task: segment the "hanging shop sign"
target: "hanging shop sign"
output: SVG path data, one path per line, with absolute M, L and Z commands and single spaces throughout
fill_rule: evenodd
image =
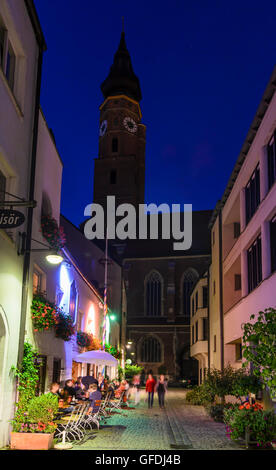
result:
M 25 215 L 19 211 L 10 209 L 10 210 L 6 209 L 2 210 L 0 208 L 0 229 L 6 229 L 15 228 L 23 224 L 25 220 Z

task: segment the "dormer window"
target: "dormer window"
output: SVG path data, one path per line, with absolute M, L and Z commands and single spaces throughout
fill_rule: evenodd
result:
M 110 172 L 110 184 L 116 184 L 117 180 L 117 173 L 115 169 L 112 169 Z

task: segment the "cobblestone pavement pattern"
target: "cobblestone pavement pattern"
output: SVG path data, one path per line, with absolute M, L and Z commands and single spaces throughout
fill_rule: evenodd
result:
M 159 409 L 156 393 L 153 409 L 147 408 L 145 391 L 141 390 L 141 402 L 133 409 L 128 409 L 115 413 L 102 424 L 100 430 L 95 430 L 95 437 L 74 445 L 73 450 L 131 450 L 135 449 L 144 450 L 196 449 L 201 450 L 234 450 L 240 448 L 226 437 L 224 424 L 214 422 L 207 414 L 204 408 L 200 406 L 193 406 L 185 403 L 185 390 L 170 389 L 167 395 L 165 410 Z M 133 402 L 130 397 L 129 407 L 134 408 Z

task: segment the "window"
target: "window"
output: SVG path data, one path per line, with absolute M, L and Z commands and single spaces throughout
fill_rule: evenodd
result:
M 235 239 L 239 238 L 240 234 L 240 223 L 236 222 L 233 224 L 234 234 L 234 239 Z
M 213 229 L 212 236 L 212 243 L 214 246 L 215 242 L 215 232 Z
M 239 274 L 235 274 L 234 278 L 235 290 L 236 291 L 242 290 L 241 289 L 241 275 Z
M 207 337 L 208 325 L 207 318 L 203 318 L 203 341 L 207 340 L 208 339 Z
M 5 201 L 6 182 L 6 178 L 0 169 L 0 208 L 1 206 L 1 202 Z
M 195 312 L 195 308 L 193 307 L 195 307 L 194 302 L 194 298 L 192 298 L 192 316 L 193 316 Z
M 190 317 L 190 297 L 192 289 L 195 283 L 198 278 L 198 274 L 195 270 L 191 269 L 189 269 L 184 273 L 183 277 L 182 296 L 182 305 L 183 315 Z
M 34 271 L 33 274 L 33 292 L 34 294 L 42 292 L 42 274 L 37 271 Z
M 272 272 L 276 271 L 276 216 L 271 220 L 270 225 L 270 234 L 271 252 L 271 272 Z
M 53 369 L 52 382 L 55 382 L 60 383 L 61 369 L 61 359 L 57 358 L 54 358 L 53 363 Z
M 196 312 L 198 309 L 198 290 L 196 293 Z
M 273 136 L 269 143 L 267 148 L 268 168 L 268 183 L 269 189 L 271 188 L 276 179 L 276 131 L 275 131 Z
M 241 341 L 235 344 L 235 360 L 238 361 L 242 360 L 242 345 Z
M 192 327 L 192 344 L 194 344 L 194 324 Z
M 208 306 L 208 288 L 205 286 L 203 286 L 202 291 L 203 304 L 203 308 L 207 308 Z
M 6 69 L 5 73 L 6 77 L 11 89 L 13 90 L 14 86 L 15 65 L 15 55 L 12 47 L 9 41 L 6 62 Z
M 116 137 L 115 136 L 112 140 L 112 153 L 117 153 L 118 151 L 118 138 Z
M 197 343 L 198 339 L 198 320 L 195 325 L 195 340 Z
M 159 341 L 155 338 L 151 336 L 143 340 L 141 348 L 141 362 L 150 362 L 148 363 L 157 362 L 161 362 L 161 347 Z
M 14 86 L 15 73 L 16 57 L 11 43 L 8 38 L 8 32 L 5 27 L 3 23 L 0 18 L 0 65 L 7 80 L 11 89 L 13 90 Z
M 162 316 L 162 280 L 160 274 L 156 271 L 152 271 L 146 280 L 146 316 Z
M 46 379 L 47 361 L 47 356 L 43 355 L 38 355 L 36 359 L 36 363 L 41 365 L 40 366 L 38 371 L 39 375 L 39 380 L 37 384 L 36 391 L 36 395 L 44 394 L 45 390 Z
M 77 325 L 77 331 L 82 331 L 82 326 L 84 315 L 84 313 L 80 311 L 78 312 Z
M 216 352 L 216 335 L 214 335 L 214 348 L 213 352 Z
M 246 223 L 248 223 L 256 211 L 259 205 L 260 201 L 260 174 L 259 165 L 258 165 L 247 184 L 245 192 L 246 204 Z
M 3 70 L 4 68 L 4 58 L 5 42 L 7 34 L 7 33 L 0 17 L 0 65 Z
M 213 282 L 213 295 L 215 295 L 216 291 L 216 284 L 214 280 Z
M 110 184 L 116 184 L 117 178 L 117 173 L 115 169 L 112 169 L 110 172 Z
M 70 297 L 69 310 L 69 314 L 71 317 L 74 323 L 75 323 L 76 314 L 77 310 L 77 303 L 78 297 L 75 280 L 74 280 L 71 285 L 70 290 Z
M 261 237 L 259 236 L 250 247 L 247 252 L 248 264 L 248 292 L 251 292 L 262 280 L 262 271 L 261 248 Z

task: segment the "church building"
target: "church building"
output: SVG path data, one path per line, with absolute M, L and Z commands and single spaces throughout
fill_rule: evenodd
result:
M 198 376 L 197 361 L 190 357 L 190 294 L 194 285 L 206 270 L 210 262 L 210 236 L 208 225 L 212 211 L 204 210 L 192 212 L 193 227 L 192 244 L 188 251 L 173 251 L 173 239 L 143 239 L 109 240 L 109 257 L 122 265 L 122 289 L 127 300 L 122 302 L 122 325 L 125 324 L 126 356 L 132 363 L 143 366 L 145 374 L 151 371 L 155 374 L 165 373 L 173 380 L 194 378 Z M 140 105 L 142 97 L 139 80 L 133 70 L 130 55 L 126 47 L 125 33 L 122 32 L 118 49 L 108 75 L 101 85 L 104 100 L 100 107 L 99 146 L 99 156 L 95 159 L 94 176 L 94 202 L 105 206 L 107 196 L 116 196 L 116 204 L 131 203 L 136 207 L 140 204 L 144 204 L 146 127 L 141 121 L 142 115 Z M 98 239 L 96 242 L 103 247 L 103 243 Z

